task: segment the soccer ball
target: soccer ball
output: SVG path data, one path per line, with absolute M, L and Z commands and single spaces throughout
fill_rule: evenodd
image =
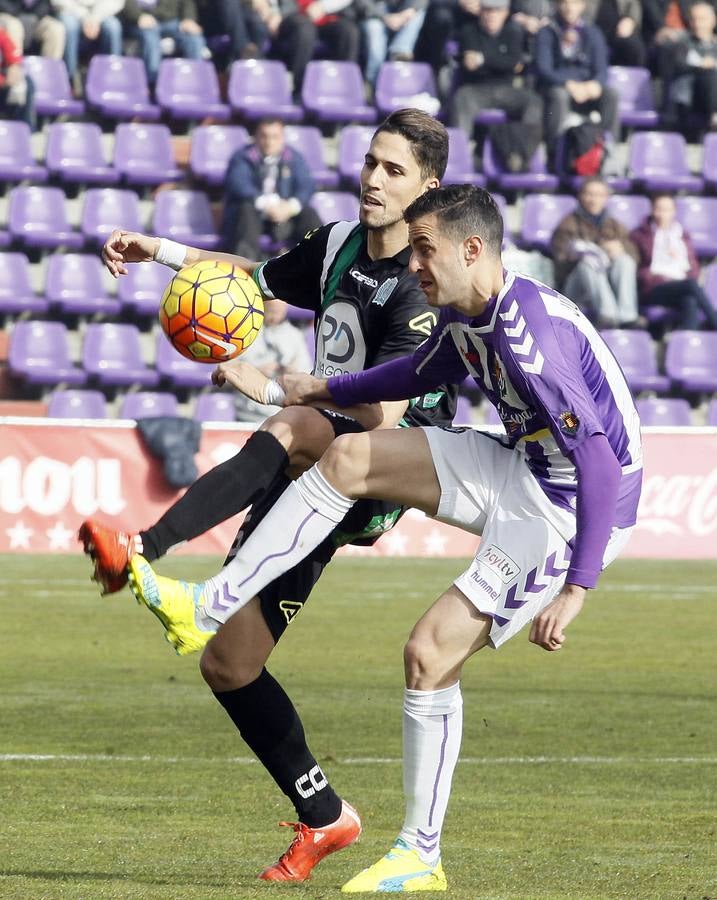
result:
M 208 260 L 181 269 L 169 283 L 163 294 L 159 311 L 159 320 L 162 328 L 175 349 L 184 356 L 192 360 L 215 364 L 234 358 L 248 348 L 257 336 L 263 324 L 264 308 L 260 290 L 249 274 L 228 262 Z

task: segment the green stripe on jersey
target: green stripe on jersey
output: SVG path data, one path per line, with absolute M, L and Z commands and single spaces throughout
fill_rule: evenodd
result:
M 322 301 L 322 310 L 333 300 L 339 280 L 351 264 L 355 261 L 364 239 L 364 231 L 359 224 L 350 234 L 337 254 L 331 268 L 330 274 L 327 280 Z

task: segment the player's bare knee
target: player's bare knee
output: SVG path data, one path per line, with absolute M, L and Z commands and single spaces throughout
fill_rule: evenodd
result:
M 434 688 L 442 679 L 445 674 L 438 649 L 434 643 L 419 635 L 412 634 L 404 647 L 404 664 L 406 680 L 406 687 L 414 689 L 429 690 Z
M 335 488 L 346 495 L 351 496 L 365 476 L 368 466 L 368 444 L 365 434 L 346 434 L 335 439 L 322 457 L 320 467 L 322 473 Z
M 316 426 L 315 416 L 317 415 L 314 410 L 298 407 L 288 407 L 271 417 L 263 423 L 260 430 L 266 430 L 274 436 L 288 453 L 291 468 L 300 472 L 310 467 L 320 457 L 330 440 L 330 433 L 325 440 L 321 439 L 320 430 Z
M 260 426 L 259 430 L 268 431 L 289 453 L 295 438 L 296 418 L 297 408 L 289 407 L 291 408 L 284 409 L 268 418 Z
M 211 640 L 202 653 L 199 665 L 200 671 L 206 683 L 213 691 L 218 692 L 233 690 L 243 687 L 255 680 L 261 672 L 262 666 L 257 667 L 251 663 L 235 659 L 223 652 L 219 643 Z

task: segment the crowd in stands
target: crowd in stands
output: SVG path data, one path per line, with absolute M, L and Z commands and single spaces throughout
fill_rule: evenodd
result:
M 354 215 L 357 174 L 373 123 L 385 110 L 380 81 L 388 61 L 424 63 L 405 76 L 415 88 L 400 105 L 422 105 L 451 126 L 453 180 L 472 180 L 508 197 L 509 221 L 523 223 L 505 242 L 507 262 L 567 292 L 601 329 L 652 333 L 653 353 L 664 353 L 663 337 L 671 331 L 717 331 L 717 245 L 693 240 L 690 217 L 679 194 L 715 193 L 717 182 L 683 171 L 683 181 L 651 182 L 623 169 L 627 150 L 636 151 L 641 127 L 698 145 L 717 125 L 717 2 L 683 0 L 277 0 L 0 0 L 0 120 L 18 120 L 48 135 L 46 167 L 29 165 L 18 181 L 58 184 L 74 196 L 78 187 L 86 216 L 93 185 L 120 186 L 146 199 L 154 188 L 174 183 L 179 190 L 158 192 L 150 225 L 161 232 L 161 208 L 165 220 L 185 216 L 188 233 L 170 236 L 256 259 L 280 251 L 323 222 Z M 107 55 L 133 57 L 147 84 L 146 104 L 138 94 L 136 114 L 116 114 L 90 102 L 88 64 Z M 324 120 L 303 89 L 313 59 L 335 59 L 360 67 L 360 100 Z M 170 56 L 202 61 L 216 81 L 215 104 L 180 114 L 160 96 L 163 61 Z M 230 96 L 244 60 L 279 59 L 288 86 L 282 107 L 247 111 Z M 56 126 L 68 117 L 95 129 L 74 137 L 86 149 L 114 130 L 114 164 L 100 159 L 93 176 L 73 175 L 50 157 L 62 143 Z M 61 62 L 72 89 L 66 112 L 38 110 L 32 63 L 37 56 Z M 34 266 L 47 250 L 96 252 L 96 238 L 55 227 L 55 243 L 30 243 L 0 220 L 0 238 L 14 255 L 26 253 Z M 200 138 L 232 146 L 212 172 L 175 161 L 172 133 L 199 148 Z M 629 81 L 642 79 L 655 106 L 638 111 L 654 118 L 631 121 L 622 111 L 619 74 Z M 540 234 L 528 234 L 532 211 L 553 195 L 557 206 Z M 48 314 L 82 327 L 89 310 L 50 304 Z M 642 203 L 639 216 L 625 217 L 615 203 L 622 191 Z M 120 321 L 121 303 L 107 297 L 94 318 Z M 15 188 L 3 207 L 12 214 L 22 202 L 44 204 Z M 354 141 L 353 169 L 344 165 L 344 152 Z M 33 311 L 9 310 L 9 325 Z M 139 161 L 121 159 L 129 144 Z M 3 312 L 2 269 L 0 265 L 0 316 Z M 321 169 L 326 146 L 333 160 Z M 117 127 L 115 118 L 136 120 Z M 163 123 L 141 126 L 143 118 Z

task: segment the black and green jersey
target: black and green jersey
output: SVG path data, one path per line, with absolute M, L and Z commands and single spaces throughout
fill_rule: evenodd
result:
M 254 276 L 266 298 L 280 298 L 293 305 L 314 311 L 315 316 L 316 356 L 314 375 L 321 377 L 356 372 L 411 353 L 430 333 L 437 321 L 437 314 L 428 304 L 415 276 L 408 271 L 410 248 L 406 248 L 391 258 L 370 260 L 366 244 L 367 230 L 357 222 L 339 222 L 321 227 L 308 235 L 290 251 L 261 265 Z M 457 387 L 445 385 L 435 392 L 412 400 L 402 423 L 408 425 L 451 425 L 455 410 Z

